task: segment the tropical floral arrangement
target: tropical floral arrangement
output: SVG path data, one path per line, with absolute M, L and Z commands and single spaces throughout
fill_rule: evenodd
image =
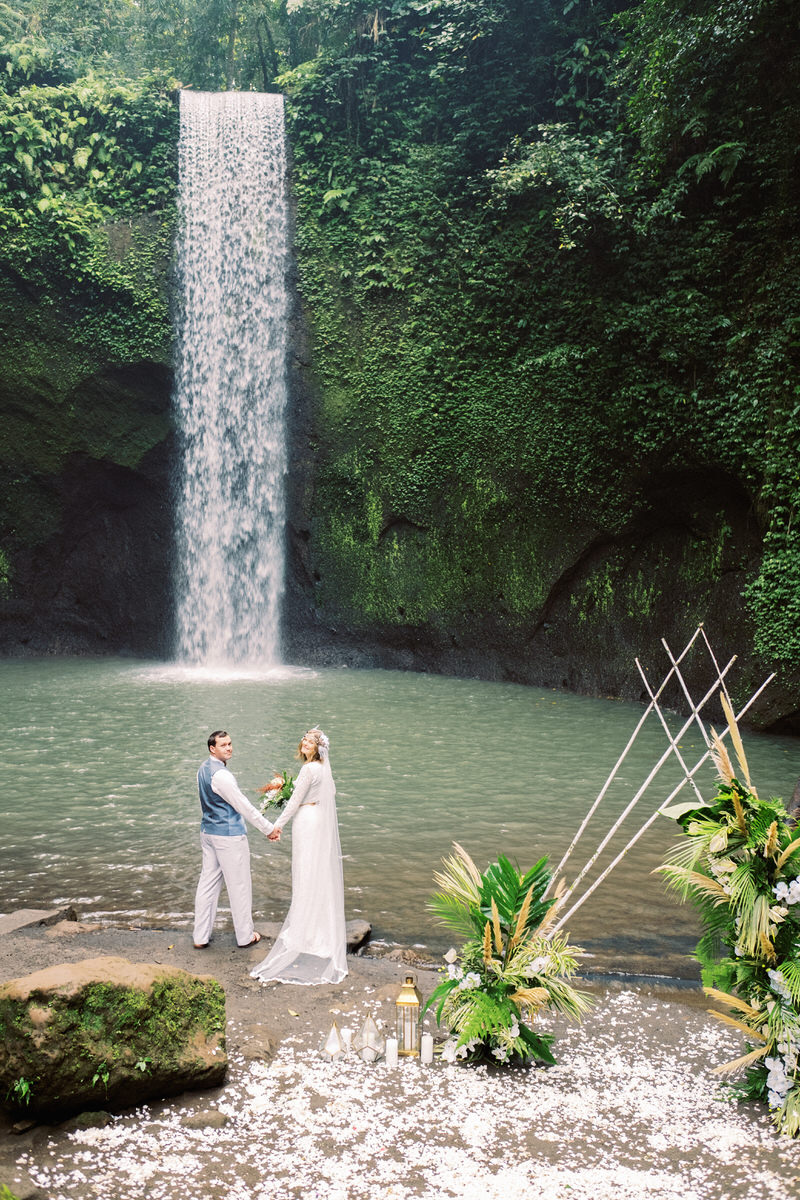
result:
M 552 1065 L 555 1061 L 550 1048 L 554 1036 L 533 1029 L 536 1014 L 548 1007 L 578 1021 L 590 1005 L 590 999 L 567 982 L 576 970 L 581 949 L 568 947 L 568 934 L 547 938 L 546 932 L 555 915 L 556 896 L 544 898 L 551 877 L 544 857 L 524 875 L 503 855 L 481 874 L 464 848 L 454 844 L 455 854 L 443 861 L 443 870 L 433 875 L 441 890 L 432 897 L 428 906 L 444 925 L 467 938 L 460 951 L 452 950 L 445 956 L 444 976 L 424 1006 L 436 1005 L 437 1020 L 449 1028 L 450 1037 L 443 1050 L 443 1057 L 522 1064 L 537 1060 Z
M 264 797 L 261 807 L 262 814 L 270 809 L 282 808 L 293 794 L 295 778 L 286 772 L 275 772 L 268 783 L 258 790 L 258 794 Z
M 800 1133 L 800 889 L 800 838 L 793 829 L 781 799 L 761 800 L 751 782 L 743 747 L 730 706 L 722 697 L 739 771 L 735 772 L 725 745 L 713 731 L 712 754 L 720 781 L 717 794 L 711 801 L 684 803 L 663 811 L 677 820 L 688 837 L 660 869 L 674 887 L 694 901 L 706 927 L 696 951 L 707 995 L 727 1009 L 712 1015 L 745 1033 L 747 1054 L 714 1069 L 725 1077 L 743 1071 L 743 1079 L 734 1089 L 738 1098 L 766 1101 L 778 1130 L 793 1137 Z

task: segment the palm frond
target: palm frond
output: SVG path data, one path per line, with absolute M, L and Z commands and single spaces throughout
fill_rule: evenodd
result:
M 764 857 L 774 857 L 776 851 L 779 847 L 778 826 L 777 821 L 773 821 L 769 828 L 766 841 L 763 850 Z
M 466 851 L 458 842 L 453 843 L 456 854 L 462 863 L 474 886 L 476 893 L 481 887 L 482 877 L 470 855 Z
M 510 999 L 517 1003 L 533 1009 L 539 1009 L 548 1003 L 550 997 L 550 993 L 548 989 L 543 987 L 535 987 L 531 988 L 521 988 L 510 994 Z
M 665 875 L 670 886 L 686 895 L 693 890 L 710 899 L 717 905 L 730 904 L 730 897 L 721 884 L 699 872 L 666 864 L 656 869 L 656 873 L 661 873 Z
M 731 705 L 724 691 L 720 691 L 720 699 L 731 736 L 731 741 L 748 790 L 753 791 L 751 783 L 749 770 L 740 734 Z
M 433 895 L 427 902 L 428 909 L 439 921 L 455 932 L 468 937 L 482 934 L 483 922 L 480 913 L 466 905 L 461 899 L 448 893 L 443 892 Z
M 800 847 L 800 837 L 799 837 L 786 846 L 777 860 L 776 867 L 778 870 L 782 869 L 786 862 Z
M 710 998 L 727 1005 L 742 1012 L 754 1020 L 760 1019 L 760 1012 L 738 996 L 728 993 L 723 992 L 713 987 L 706 987 L 702 990 Z
M 766 1045 L 758 1048 L 739 1058 L 712 1068 L 712 1073 L 720 1075 L 730 1075 L 748 1067 L 764 1057 L 768 1052 L 770 1046 Z
M 525 932 L 533 894 L 533 886 L 532 884 L 527 893 L 521 909 L 520 909 L 516 924 L 508 945 L 509 952 L 513 952 L 514 948 L 518 945 Z
M 492 920 L 492 924 L 494 936 L 495 949 L 498 956 L 503 955 L 503 939 L 500 924 L 499 912 L 494 898 L 492 898 L 491 904 Z
M 744 1033 L 750 1038 L 754 1038 L 762 1041 L 766 1040 L 760 1032 L 749 1025 L 728 1014 L 712 1009 L 707 1009 L 708 1013 L 716 1019 L 737 1029 Z
M 798 1009 L 800 1009 L 800 962 L 796 959 L 786 959 L 781 963 L 780 970 L 781 974 L 792 997 L 793 1002 Z
M 734 777 L 734 772 L 726 746 L 712 726 L 711 731 L 711 738 L 710 755 L 719 779 L 729 785 Z

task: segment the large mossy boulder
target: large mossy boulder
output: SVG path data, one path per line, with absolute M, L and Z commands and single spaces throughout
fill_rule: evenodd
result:
M 59 1119 L 88 1108 L 120 1109 L 183 1091 L 221 1085 L 226 1071 L 224 990 L 216 980 L 171 967 L 130 961 L 114 957 L 101 957 L 53 967 L 0 985 L 0 1102 L 13 1112 L 41 1119 Z

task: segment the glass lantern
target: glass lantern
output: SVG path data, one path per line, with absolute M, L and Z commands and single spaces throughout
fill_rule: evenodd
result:
M 420 1015 L 421 995 L 416 986 L 415 978 L 412 974 L 408 974 L 396 1001 L 396 1032 L 399 1056 L 418 1056 L 420 1049 Z
M 344 1040 L 341 1035 L 335 1020 L 330 1031 L 320 1047 L 320 1052 L 323 1056 L 331 1061 L 335 1061 L 343 1056 L 346 1052 L 346 1045 Z
M 385 1052 L 385 1041 L 371 1015 L 365 1019 L 360 1030 L 353 1040 L 353 1050 L 364 1062 L 373 1063 Z

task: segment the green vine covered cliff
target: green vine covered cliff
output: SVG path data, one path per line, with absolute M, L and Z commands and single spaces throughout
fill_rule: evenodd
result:
M 781 681 L 759 719 L 796 721 L 800 636 L 798 300 L 799 19 L 791 0 L 398 0 L 376 7 L 350 0 L 215 0 L 111 5 L 102 37 L 76 39 L 65 3 L 29 0 L 10 34 L 2 120 L 21 140 L 2 148 L 2 319 L 14 341 L 0 380 L 16 423 L 3 461 L 6 517 L 0 535 L 8 627 L 19 639 L 28 619 L 19 581 L 42 581 L 35 554 L 59 555 L 65 544 L 63 493 L 53 482 L 66 461 L 131 472 L 131 514 L 148 468 L 165 508 L 169 331 L 163 274 L 172 221 L 175 114 L 168 74 L 192 87 L 284 90 L 293 163 L 298 304 L 292 362 L 294 404 L 286 654 L 324 661 L 376 662 L 495 676 L 591 691 L 633 694 L 632 657 L 705 621 L 714 644 L 743 657 L 743 689 L 777 666 Z M 167 573 L 169 523 L 149 508 L 164 550 L 146 569 Z M 146 648 L 165 582 L 143 624 L 134 648 Z M 33 19 L 39 12 L 61 33 L 45 45 Z M 93 30 L 90 1 L 73 6 Z M 130 517 L 132 563 L 141 529 Z

